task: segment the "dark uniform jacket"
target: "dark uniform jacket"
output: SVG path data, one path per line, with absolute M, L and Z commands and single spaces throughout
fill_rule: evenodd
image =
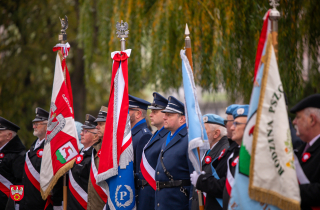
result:
M 220 156 L 221 152 L 223 151 L 225 152 L 229 147 L 229 142 L 227 137 L 223 136 L 217 143 L 209 153 L 204 156 L 209 156 L 213 159 L 211 160 L 213 161 Z M 221 207 L 215 198 L 215 197 L 210 194 L 207 194 L 206 200 L 205 209 L 222 209 Z M 205 158 L 203 158 L 202 163 L 202 171 L 203 171 L 208 175 L 212 176 L 212 171 L 211 166 L 212 162 L 208 164 L 205 163 Z M 192 210 L 198 210 L 199 208 L 198 194 L 197 193 L 195 188 L 193 192 Z M 225 177 L 225 172 L 227 171 L 221 170 L 221 166 L 217 172 L 218 173 L 220 178 Z M 220 161 L 216 160 L 216 161 L 216 164 Z M 224 167 L 222 167 L 222 168 L 226 168 Z
M 166 136 L 169 131 L 165 129 L 162 129 L 154 138 L 151 143 L 150 141 L 143 152 L 145 152 L 145 156 L 148 161 L 148 162 L 153 169 L 157 168 L 156 167 L 160 151 L 163 144 L 166 140 L 164 137 Z M 139 189 L 139 193 L 137 207 L 138 205 L 138 210 L 149 210 L 154 209 L 155 190 L 149 185 L 138 188 Z M 139 180 L 145 180 L 140 170 L 139 173 Z
M 299 162 L 301 166 L 303 171 L 310 182 L 310 184 L 303 184 L 299 185 L 300 189 L 301 203 L 301 209 L 306 210 L 311 210 L 311 207 L 320 207 L 320 138 L 318 138 L 315 143 L 306 150 L 306 153 L 310 153 L 310 158 L 308 159 L 304 162 L 302 160 L 302 154 L 306 145 L 305 143 L 300 147 L 296 153 L 297 157 L 299 158 Z
M 4 154 L 3 158 L 0 158 L 0 174 L 14 185 L 21 185 L 22 183 L 22 179 L 24 164 L 25 150 L 25 148 L 17 134 L 13 139 L 8 142 L 0 152 Z M 8 198 L 7 195 L 0 191 L 0 210 L 4 210 L 6 206 Z
M 90 174 L 91 164 L 91 159 L 93 147 L 90 147 L 89 149 L 83 152 L 83 158 L 81 162 L 77 164 L 75 161 L 73 168 L 71 170 L 72 175 L 74 179 L 81 188 L 86 192 L 88 192 L 88 183 Z M 70 210 L 76 209 L 79 210 L 84 209 L 77 200 L 71 192 L 69 186 L 68 188 L 68 196 L 67 209 Z
M 239 155 L 240 148 L 238 144 L 234 143 L 235 145 L 234 147 L 233 145 L 233 150 L 229 156 L 228 154 L 228 158 L 226 157 L 224 158 L 228 159 L 227 164 L 229 167 L 231 173 L 234 178 L 235 175 L 236 165 L 232 165 L 233 162 Z M 223 194 L 223 210 L 227 210 L 228 209 L 228 205 L 230 197 L 226 188 L 227 187 L 224 187 Z M 233 153 L 233 157 L 229 159 L 229 158 L 232 153 Z
M 150 139 L 152 135 L 152 134 L 148 128 L 147 125 L 148 124 L 144 122 L 136 126 L 131 130 L 132 136 L 132 140 L 134 152 L 134 172 L 137 173 L 139 172 L 142 153 L 144 147 L 148 142 Z
M 165 140 L 162 146 L 161 151 L 163 150 L 163 163 L 169 173 L 173 176 L 173 180 L 189 180 L 190 185 L 181 187 L 164 188 L 159 190 L 155 192 L 155 209 L 160 210 L 166 210 L 170 209 L 181 210 L 186 210 L 191 209 L 191 200 L 193 187 L 191 186 L 190 179 L 190 175 L 194 170 L 194 169 L 189 159 L 188 150 L 188 134 L 187 129 L 185 126 L 167 145 Z M 165 173 L 160 161 L 160 156 L 159 156 L 156 167 L 155 172 L 156 172 L 155 179 L 157 181 L 163 182 L 164 181 L 169 181 L 169 179 Z M 164 137 L 166 139 L 169 133 Z

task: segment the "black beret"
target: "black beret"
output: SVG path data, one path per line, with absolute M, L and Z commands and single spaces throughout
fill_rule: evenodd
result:
M 303 99 L 294 106 L 290 111 L 291 113 L 295 113 L 302 110 L 306 108 L 312 107 L 313 108 L 319 108 L 320 110 L 320 94 L 313 94 Z
M 0 130 L 13 130 L 11 131 L 17 132 L 20 128 L 20 127 L 9 121 L 2 117 L 0 117 Z

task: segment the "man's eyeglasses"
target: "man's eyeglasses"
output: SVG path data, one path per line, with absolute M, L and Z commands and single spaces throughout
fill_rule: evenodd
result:
M 81 130 L 81 132 L 85 133 L 83 134 L 89 133 L 87 132 L 94 134 L 98 134 L 93 132 L 92 132 L 88 130 Z
M 38 125 L 47 125 L 47 123 L 33 123 L 31 124 L 35 127 L 38 127 Z
M 237 125 L 245 124 L 247 123 L 242 123 L 234 121 L 233 124 L 236 128 Z
M 235 121 L 233 120 L 224 120 L 224 123 L 225 125 L 229 122 Z

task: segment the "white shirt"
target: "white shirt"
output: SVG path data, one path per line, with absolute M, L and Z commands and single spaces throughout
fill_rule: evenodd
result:
M 85 151 L 86 151 L 91 148 L 91 147 L 91 146 L 84 149 L 81 150 L 80 154 L 83 155 Z
M 310 147 L 317 141 L 320 136 L 320 134 L 317 135 L 317 136 L 312 139 L 309 143 Z M 0 148 L 0 150 L 1 150 L 1 149 Z
M 40 146 L 45 139 L 45 138 L 41 140 L 38 139 L 34 147 L 34 151 L 35 150 L 39 147 L 40 147 Z

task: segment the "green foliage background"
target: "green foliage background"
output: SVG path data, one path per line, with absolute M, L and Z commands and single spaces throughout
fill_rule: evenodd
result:
M 57 43 L 60 30 L 59 17 L 67 15 L 69 19 L 68 38 L 71 48 L 67 61 L 73 86 L 75 119 L 83 122 L 85 113 L 96 115 L 101 105 L 107 105 L 108 100 L 112 60 L 109 54 L 121 47 L 115 32 L 115 22 L 122 20 L 128 22 L 130 33 L 126 43 L 127 48 L 133 49 L 129 63 L 130 93 L 138 95 L 148 85 L 157 91 L 167 91 L 181 87 L 181 61 L 178 54 L 184 46 L 184 34 L 185 24 L 188 23 L 191 34 L 196 83 L 206 91 L 213 92 L 222 87 L 227 91 L 230 104 L 238 98 L 248 104 L 250 98 L 256 50 L 264 15 L 270 7 L 267 0 L 155 0 L 67 0 L 63 1 L 43 0 L 16 1 L 0 1 L 0 115 L 18 124 L 21 128 L 19 134 L 28 148 L 35 138 L 32 134 L 32 122 L 35 108 L 39 106 L 48 110 L 51 96 L 55 55 L 51 49 Z M 282 15 L 279 21 L 279 64 L 282 81 L 289 100 L 289 107 L 305 96 L 320 92 L 319 54 L 320 36 L 320 6 L 317 0 L 301 1 L 281 0 L 278 9 Z M 308 57 L 307 71 L 303 72 L 303 57 Z

